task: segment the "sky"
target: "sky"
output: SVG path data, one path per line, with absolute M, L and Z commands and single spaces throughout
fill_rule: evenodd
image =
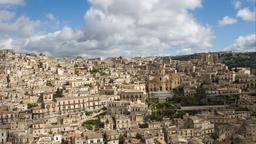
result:
M 74 57 L 78 56 L 87 57 L 138 56 L 155 56 L 182 55 L 202 52 L 217 51 L 237 51 L 241 52 L 256 51 L 256 0 L 0 0 L 0 49 L 13 49 L 21 52 L 44 53 L 50 56 L 65 56 Z

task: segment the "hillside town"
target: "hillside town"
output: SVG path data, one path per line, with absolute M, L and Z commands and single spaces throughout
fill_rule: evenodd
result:
M 256 69 L 252 67 L 242 67 L 230 68 L 219 60 L 220 53 L 201 53 L 199 59 L 181 60 L 176 60 L 170 57 L 159 57 L 155 56 L 139 57 L 88 58 L 78 57 L 74 58 L 56 57 L 50 57 L 44 54 L 20 53 L 10 50 L 0 50 L 0 144 L 232 144 L 256 144 Z

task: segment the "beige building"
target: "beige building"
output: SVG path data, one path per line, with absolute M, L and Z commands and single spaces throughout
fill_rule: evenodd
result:
M 107 110 L 108 114 L 112 115 L 113 116 L 120 114 L 127 114 L 129 109 L 130 101 L 110 101 L 107 106 Z
M 217 53 L 203 53 L 205 54 L 201 54 L 201 62 L 208 63 L 217 63 L 219 61 L 219 57 Z
M 120 98 L 121 100 L 132 101 L 132 102 L 134 101 L 141 100 L 139 101 L 144 101 L 146 100 L 146 96 L 143 91 L 135 90 L 124 90 L 120 92 Z
M 251 118 L 251 119 L 246 120 L 242 125 L 239 131 L 240 131 L 240 134 L 244 136 L 247 141 L 252 142 L 256 142 L 256 120 L 255 118 Z
M 8 133 L 7 129 L 2 129 L 0 126 L 0 144 L 5 144 L 7 140 Z
M 213 133 L 214 133 L 214 124 L 213 124 L 209 121 L 206 119 L 196 116 L 190 116 L 185 122 L 185 127 L 188 128 L 193 128 L 194 130 L 194 136 L 202 138 Z
M 116 118 L 116 128 L 117 130 L 126 129 L 130 129 L 132 124 L 131 125 L 131 120 L 129 116 L 125 115 L 117 115 Z
M 113 130 L 114 128 L 114 123 L 113 119 L 110 115 L 106 115 L 104 119 L 104 130 Z
M 74 142 L 76 144 L 104 144 L 103 137 L 101 133 L 91 132 L 87 132 L 82 134 L 83 136 L 79 138 L 76 138 Z
M 161 65 L 159 68 L 159 70 L 155 70 L 151 71 L 148 77 L 147 86 L 149 92 L 158 91 L 169 91 L 180 86 L 181 82 L 180 81 L 180 76 L 178 74 L 171 72 L 166 71 L 165 69 L 165 65 Z
M 100 96 L 87 96 L 85 97 L 72 97 L 56 98 L 57 107 L 58 111 L 76 110 L 94 111 L 99 111 L 103 106 L 100 100 Z
M 119 136 L 121 135 L 118 131 L 114 130 L 108 130 L 110 131 L 106 131 L 107 139 L 108 140 L 107 144 L 119 144 Z
M 193 128 L 181 128 L 180 130 L 179 128 L 178 134 L 182 137 L 188 139 L 190 139 L 194 137 L 196 133 L 195 134 L 195 129 Z

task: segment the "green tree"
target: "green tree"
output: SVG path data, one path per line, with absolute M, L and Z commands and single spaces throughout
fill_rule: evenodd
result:
M 51 81 L 49 80 L 47 80 L 46 85 L 47 86 L 52 86 L 53 88 L 53 85 Z
M 111 79 L 110 78 L 109 83 L 114 83 L 114 81 L 115 80 Z
M 202 86 L 201 86 L 197 88 L 196 91 L 195 97 L 200 100 L 206 98 L 206 94 L 207 96 L 206 91 Z
M 142 123 L 144 124 L 139 124 L 139 127 L 142 128 L 148 128 L 149 127 L 148 123 Z
M 6 78 L 7 78 L 7 83 L 10 83 L 10 78 L 9 73 Z
M 39 60 L 38 68 L 43 68 L 43 63 L 40 61 Z
M 99 130 L 100 128 L 104 128 L 104 123 L 103 123 L 98 119 L 94 119 L 96 120 L 89 120 L 85 121 L 82 125 L 88 129 L 90 130 L 94 129 L 92 128 L 95 127 L 95 130 Z
M 184 88 L 183 87 L 179 87 L 175 89 L 174 88 L 173 92 L 175 96 L 184 96 Z
M 39 105 L 36 103 L 28 103 L 27 106 L 28 109 L 30 109 L 34 107 L 37 107 Z
M 108 140 L 107 135 L 106 133 L 103 133 L 103 138 L 104 144 L 107 144 Z
M 119 144 L 124 144 L 124 136 L 119 136 Z
M 63 90 L 58 88 L 57 89 L 56 91 L 53 95 L 53 99 L 63 97 L 64 95 L 63 94 Z

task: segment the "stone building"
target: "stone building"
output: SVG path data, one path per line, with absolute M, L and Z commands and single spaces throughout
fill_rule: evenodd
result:
M 219 57 L 218 54 L 212 53 L 205 53 L 201 55 L 201 61 L 204 62 L 209 63 L 207 62 L 212 63 L 217 63 L 219 61 Z
M 131 102 L 139 100 L 141 101 L 145 101 L 146 99 L 146 95 L 142 92 L 144 91 L 134 90 L 124 90 L 120 92 L 120 99 L 122 100 L 133 101 Z
M 155 68 L 154 70 L 150 71 L 150 73 L 148 77 L 147 86 L 149 92 L 158 91 L 170 91 L 175 88 L 176 88 L 181 85 L 180 80 L 180 76 L 174 72 L 170 71 L 166 71 L 165 66 L 166 65 L 160 65 L 160 66 Z

